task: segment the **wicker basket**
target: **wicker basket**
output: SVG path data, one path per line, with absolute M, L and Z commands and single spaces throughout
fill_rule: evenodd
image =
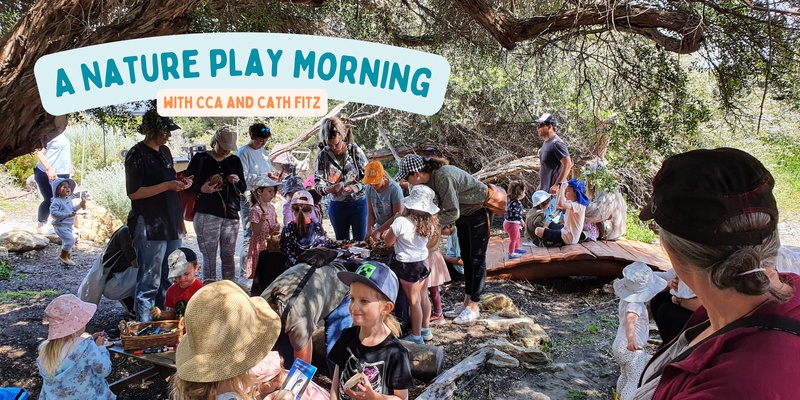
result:
M 179 320 L 170 320 L 156 321 L 137 323 L 128 323 L 124 321 L 120 322 L 119 327 L 121 334 L 122 345 L 124 350 L 134 350 L 157 346 L 174 346 L 180 341 L 183 331 L 183 319 Z M 138 332 L 149 325 L 153 325 L 153 329 L 160 327 L 162 331 L 169 331 L 174 328 L 178 328 L 175 332 L 152 335 L 138 336 L 131 335 L 134 332 Z

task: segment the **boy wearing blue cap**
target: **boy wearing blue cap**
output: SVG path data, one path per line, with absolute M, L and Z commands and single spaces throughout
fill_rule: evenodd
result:
M 379 262 L 371 261 L 360 266 L 355 273 L 346 271 L 338 272 L 339 279 L 350 287 L 350 301 L 349 310 L 353 320 L 353 327 L 345 329 L 329 354 L 330 361 L 336 364 L 332 381 L 331 400 L 357 398 L 356 392 L 370 399 L 376 394 L 382 394 L 394 399 L 408 399 L 408 389 L 414 387 L 408 352 L 397 337 L 400 332 L 399 324 L 392 314 L 399 286 L 399 279 L 387 266 Z

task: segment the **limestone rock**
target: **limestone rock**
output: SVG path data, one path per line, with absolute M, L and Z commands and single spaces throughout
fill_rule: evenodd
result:
M 514 339 L 518 340 L 524 347 L 536 349 L 540 348 L 541 344 L 550 342 L 547 334 L 541 326 L 530 321 L 522 321 L 509 325 L 509 336 Z
M 510 328 L 510 326 L 519 323 L 527 323 L 535 325 L 533 319 L 529 317 L 511 318 L 505 318 L 494 316 L 478 319 L 477 322 L 484 325 L 489 329 L 493 331 L 498 331 L 507 332 Z
M 488 364 L 494 367 L 499 368 L 514 368 L 519 367 L 520 363 L 517 359 L 506 353 L 502 351 L 495 349 L 493 356 L 488 360 Z
M 79 230 L 81 234 L 77 235 L 80 239 L 93 241 L 99 243 L 106 243 L 114 232 L 124 223 L 115 217 L 106 209 L 98 204 L 94 201 L 87 201 L 87 208 L 84 213 L 79 213 L 75 219 L 75 228 Z
M 525 363 L 540 364 L 545 364 L 549 362 L 547 355 L 539 349 L 532 349 L 512 344 L 506 338 L 498 338 L 489 341 L 482 346 L 487 346 L 506 353 L 512 356 L 521 362 Z
M 519 310 L 510 298 L 503 294 L 484 294 L 480 302 L 480 308 L 482 312 L 491 313 L 495 313 L 501 316 L 509 318 L 516 318 L 521 316 Z
M 49 241 L 49 242 L 57 245 L 61 245 L 62 244 L 62 240 L 58 235 L 54 234 L 46 234 L 44 235 Z
M 16 252 L 26 252 L 32 250 L 37 250 L 46 247 L 50 242 L 45 236 L 33 233 L 20 229 L 15 229 L 0 235 L 0 246 L 6 247 L 9 251 Z
M 9 258 L 9 252 L 7 248 L 3 246 L 0 246 L 0 260 L 8 260 Z

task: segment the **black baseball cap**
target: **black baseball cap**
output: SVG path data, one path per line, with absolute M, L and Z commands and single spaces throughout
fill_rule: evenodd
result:
M 773 194 L 774 180 L 771 174 L 758 159 L 743 151 L 731 148 L 695 150 L 673 156 L 664 161 L 661 168 L 653 179 L 653 197 L 640 213 L 639 218 L 644 221 L 653 219 L 663 229 L 682 238 L 703 244 L 718 245 L 759 245 L 775 231 L 778 220 L 778 208 Z M 747 232 L 719 232 L 720 225 L 734 216 L 763 211 L 773 217 L 767 227 Z

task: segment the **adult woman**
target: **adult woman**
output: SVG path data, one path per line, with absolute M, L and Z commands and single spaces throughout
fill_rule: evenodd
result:
M 182 208 L 180 198 L 177 192 L 185 189 L 192 184 L 191 178 L 185 178 L 183 182 L 177 180 L 170 150 L 166 145 L 173 130 L 181 129 L 171 119 L 159 116 L 153 108 L 144 114 L 139 130 L 146 138 L 132 147 L 127 153 L 125 163 L 127 195 L 131 200 L 131 209 L 127 225 L 132 233 L 133 243 L 136 250 L 138 266 L 134 305 L 138 320 L 145 322 L 151 319 L 149 309 L 153 306 L 163 306 L 166 291 L 169 286 L 167 256 L 181 245 L 181 239 L 185 233 L 182 217 Z
M 235 280 L 234 257 L 239 224 L 240 197 L 246 188 L 242 164 L 238 156 L 231 153 L 237 151 L 236 143 L 237 135 L 229 126 L 223 126 L 217 130 L 211 141 L 211 150 L 196 154 L 190 162 L 185 173 L 186 176 L 194 176 L 194 183 L 189 190 L 197 195 L 193 225 L 197 236 L 198 246 L 203 257 L 203 279 L 218 279 L 216 266 L 217 250 L 219 248 L 222 270 L 222 279 Z
M 321 142 L 328 144 L 320 151 L 316 161 L 317 168 L 315 174 L 315 190 L 321 194 L 327 194 L 330 201 L 328 212 L 337 240 L 349 240 L 351 228 L 354 240 L 360 241 L 364 239 L 366 232 L 367 208 L 364 185 L 362 181 L 367 160 L 362 150 L 355 144 L 351 128 L 346 122 L 346 117 L 340 116 L 322 119 L 319 137 Z
M 433 157 L 424 159 L 416 154 L 408 154 L 401 161 L 396 180 L 406 179 L 413 185 L 424 184 L 432 188 L 440 199 L 439 222 L 443 235 L 449 235 L 455 226 L 458 231 L 458 240 L 464 265 L 465 293 L 464 303 L 444 315 L 454 317 L 457 324 L 468 324 L 479 317 L 478 303 L 484 290 L 486 275 L 486 254 L 489 238 L 489 216 L 484 204 L 488 194 L 488 187 L 465 171 L 447 164 L 446 160 Z
M 372 161 L 366 165 L 363 183 L 367 184 L 366 191 L 367 206 L 368 212 L 366 237 L 372 236 L 377 239 L 381 233 L 389 228 L 394 220 L 394 217 L 400 213 L 403 207 L 402 203 L 403 195 L 402 190 L 397 182 L 389 179 L 385 172 L 381 163 L 377 161 Z
M 241 146 L 238 150 L 237 155 L 241 162 L 246 184 L 246 190 L 249 191 L 253 189 L 252 184 L 259 176 L 267 177 L 273 180 L 280 181 L 280 176 L 276 173 L 268 154 L 264 148 L 265 144 L 271 136 L 271 129 L 262 123 L 254 123 L 249 128 L 249 132 L 250 140 L 248 144 Z M 243 193 L 240 199 L 240 214 L 243 232 L 243 240 L 242 251 L 240 254 L 240 275 L 244 281 L 246 263 L 250 240 L 252 233 L 249 216 L 250 210 L 250 198 Z
M 58 178 L 69 178 L 71 169 L 71 151 L 70 142 L 64 133 L 58 132 L 53 136 L 50 136 L 47 142 L 43 148 L 35 152 L 38 162 L 34 170 L 34 177 L 38 188 L 43 198 L 38 208 L 38 229 L 45 225 L 50 214 L 50 204 L 53 196 L 51 183 Z
M 653 199 L 640 215 L 643 220 L 654 219 L 661 227 L 660 238 L 678 276 L 697 296 L 702 306 L 695 311 L 683 332 L 667 347 L 657 352 L 643 374 L 634 399 L 708 398 L 742 399 L 763 398 L 797 398 L 798 388 L 795 377 L 800 370 L 796 361 L 800 346 L 797 327 L 800 323 L 800 297 L 795 292 L 800 276 L 790 273 L 778 273 L 774 267 L 779 245 L 777 228 L 778 210 L 772 191 L 774 181 L 771 175 L 757 159 L 740 150 L 723 148 L 714 150 L 697 150 L 674 156 L 666 160 L 653 180 Z

